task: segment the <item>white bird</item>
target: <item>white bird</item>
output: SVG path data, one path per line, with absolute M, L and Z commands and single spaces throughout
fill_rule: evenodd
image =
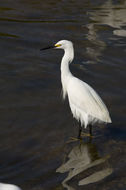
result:
M 82 126 L 86 127 L 89 126 L 90 132 L 90 136 L 92 136 L 92 126 L 97 124 L 100 123 L 110 123 L 112 122 L 107 108 L 106 106 L 100 97 L 94 90 L 93 88 L 86 83 L 77 78 L 70 72 L 69 65 L 72 61 L 74 57 L 74 51 L 73 44 L 71 41 L 65 40 L 61 40 L 54 45 L 46 48 L 40 49 L 43 50 L 52 48 L 59 49 L 63 49 L 64 51 L 64 55 L 61 62 L 61 80 L 63 92 L 63 98 L 64 100 L 67 95 L 69 102 L 70 108 L 74 118 L 78 120 L 80 124 L 79 127 L 79 131 L 78 138 L 82 138 L 81 137 Z
M 0 183 L 0 190 L 21 190 L 18 186 L 11 184 Z

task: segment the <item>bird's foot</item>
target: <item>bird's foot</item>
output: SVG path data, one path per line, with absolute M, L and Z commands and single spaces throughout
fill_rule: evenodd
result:
M 81 140 L 81 138 L 70 137 L 68 141 L 66 142 L 68 143 L 75 142 Z
M 95 136 L 93 136 L 89 133 L 87 133 L 81 132 L 81 137 L 86 137 L 93 138 Z

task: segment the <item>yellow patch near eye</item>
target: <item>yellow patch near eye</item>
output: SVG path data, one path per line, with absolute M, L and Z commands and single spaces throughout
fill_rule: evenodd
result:
M 62 44 L 56 44 L 53 46 L 58 47 L 62 46 L 60 45 Z

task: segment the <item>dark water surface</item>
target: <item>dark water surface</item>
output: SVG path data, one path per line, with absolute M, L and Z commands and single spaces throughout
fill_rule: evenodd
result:
M 126 190 L 126 174 L 125 170 L 126 166 L 126 90 L 126 0 L 121 1 L 103 0 L 96 0 L 92 1 L 88 0 L 50 0 L 42 1 L 25 0 L 19 1 L 1 0 L 0 3 L 0 100 L 0 181 L 6 183 L 10 183 L 18 185 L 24 190 L 61 190 L 65 189 L 72 190 Z M 60 71 L 60 62 L 63 52 L 53 50 L 40 52 L 39 49 L 48 45 L 51 45 L 61 39 L 67 39 L 73 41 L 75 50 L 75 59 L 71 67 L 71 71 L 77 76 L 92 86 L 101 96 L 109 109 L 113 123 L 105 127 L 95 127 L 93 132 L 95 137 L 90 143 L 86 137 L 82 143 L 76 142 L 66 144 L 70 137 L 76 137 L 78 131 L 77 124 L 73 119 L 68 106 L 68 102 L 63 103 L 61 96 Z

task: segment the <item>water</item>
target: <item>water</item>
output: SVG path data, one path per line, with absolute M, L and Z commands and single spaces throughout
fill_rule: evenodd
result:
M 5 0 L 1 0 L 0 5 L 0 50 L 1 54 L 0 59 L 0 159 L 0 182 L 7 183 L 11 183 L 19 186 L 24 190 L 59 190 L 63 189 L 74 190 L 88 189 L 99 190 L 125 190 L 126 184 L 126 176 L 125 172 L 126 162 L 126 131 L 125 127 L 126 119 L 125 115 L 126 111 L 126 87 L 125 89 L 126 71 L 126 0 L 114 1 L 110 0 L 98 1 L 99 0 L 91 1 L 87 0 L 83 1 L 68 1 L 64 0 L 60 1 L 47 1 L 43 2 L 39 0 L 21 1 L 17 0 L 13 1 Z M 77 76 L 92 86 L 101 96 L 109 109 L 113 123 L 105 127 L 95 127 L 93 130 L 95 137 L 91 143 L 86 137 L 81 144 L 78 142 L 67 143 L 70 137 L 76 137 L 78 132 L 77 124 L 73 119 L 68 106 L 68 102 L 63 103 L 61 96 L 60 71 L 60 62 L 63 52 L 53 50 L 42 52 L 39 51 L 40 48 L 53 44 L 62 39 L 73 40 L 75 51 L 75 59 L 71 67 L 71 71 Z

